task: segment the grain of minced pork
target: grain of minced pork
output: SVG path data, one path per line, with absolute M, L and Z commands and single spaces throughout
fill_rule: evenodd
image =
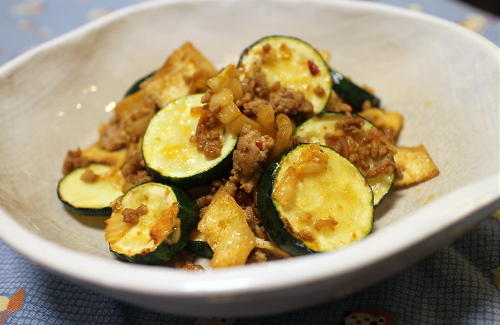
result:
M 343 135 L 335 135 L 332 133 L 325 133 L 325 139 L 326 145 L 334 149 L 340 154 L 348 159 L 359 168 L 364 177 L 371 177 L 383 174 L 388 174 L 394 171 L 394 164 L 393 159 L 394 153 L 391 147 L 391 140 L 381 131 L 377 129 L 373 129 L 366 131 L 361 130 L 365 121 L 348 113 L 340 120 L 335 125 L 335 129 L 343 131 Z
M 90 162 L 86 157 L 82 156 L 82 152 L 80 148 L 75 149 L 77 150 L 69 150 L 66 155 L 63 165 L 62 170 L 63 174 L 65 175 L 77 168 L 87 167 L 90 163 Z
M 246 192 L 251 193 L 258 181 L 262 171 L 262 165 L 267 159 L 270 150 L 274 144 L 274 140 L 271 136 L 263 135 L 258 131 L 253 129 L 246 124 L 241 131 L 237 147 L 233 154 L 233 166 L 231 173 L 230 181 L 234 183 L 240 184 L 240 188 Z

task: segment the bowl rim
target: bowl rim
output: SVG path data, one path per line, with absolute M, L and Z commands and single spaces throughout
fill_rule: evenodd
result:
M 58 245 L 27 229 L 16 221 L 0 205 L 0 238 L 24 256 L 50 271 L 84 283 L 109 289 L 159 296 L 184 297 L 225 296 L 253 292 L 262 292 L 305 285 L 347 274 L 376 263 L 407 249 L 455 225 L 480 209 L 499 204 L 498 183 L 498 174 L 493 174 L 434 200 L 432 204 L 422 207 L 402 220 L 398 220 L 358 242 L 334 253 L 318 254 L 268 263 L 203 272 L 192 272 L 155 266 L 129 264 L 77 251 Z M 212 0 L 159 0 L 146 2 L 123 8 L 62 35 L 11 60 L 0 67 L 0 78 L 4 77 L 34 57 L 59 46 L 70 40 L 85 36 L 115 21 L 136 13 L 182 2 L 198 3 L 213 2 Z M 428 22 L 456 32 L 496 54 L 498 49 L 493 43 L 479 35 L 444 19 L 383 4 L 342 0 L 331 1 L 317 0 L 312 2 L 397 15 Z M 274 0 L 283 3 L 298 3 L 298 0 Z M 413 229 L 428 229 L 421 232 L 414 232 Z M 220 0 L 214 2 L 228 2 L 231 0 Z

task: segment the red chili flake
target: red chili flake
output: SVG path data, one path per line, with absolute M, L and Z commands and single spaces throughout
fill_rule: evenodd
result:
M 263 148 L 263 142 L 259 140 L 257 140 L 256 142 L 255 140 L 255 145 L 257 146 L 259 150 L 262 150 Z
M 316 64 L 310 60 L 308 60 L 307 63 L 311 74 L 314 76 L 320 73 L 320 70 Z

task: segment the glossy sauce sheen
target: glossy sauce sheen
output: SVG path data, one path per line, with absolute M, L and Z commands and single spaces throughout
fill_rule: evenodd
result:
M 143 153 L 149 167 L 161 173 L 162 175 L 172 177 L 185 177 L 195 175 L 207 170 L 216 165 L 226 157 L 233 148 L 237 140 L 236 137 L 228 133 L 223 133 L 222 138 L 223 148 L 219 157 L 215 159 L 207 159 L 203 153 L 198 150 L 195 142 L 190 141 L 190 137 L 194 136 L 200 115 L 200 110 L 194 108 L 202 106 L 201 99 L 203 94 L 198 94 L 180 98 L 171 102 L 160 111 L 156 115 L 151 121 L 144 138 L 143 145 Z
M 130 190 L 122 199 L 122 208 L 137 209 L 142 203 L 146 206 L 148 210 L 147 214 L 140 216 L 138 223 L 134 225 L 125 233 L 121 239 L 111 244 L 112 251 L 130 256 L 136 255 L 144 251 L 151 251 L 161 243 L 156 244 L 150 234 L 152 228 L 157 222 L 173 204 L 177 204 L 176 196 L 169 187 L 158 184 L 148 184 L 146 190 L 144 186 L 139 186 Z
M 285 224 L 289 224 L 293 231 L 293 236 L 303 241 L 307 247 L 315 251 L 327 251 L 345 246 L 360 239 L 370 232 L 372 226 L 373 212 L 372 193 L 364 178 L 354 165 L 331 149 L 323 147 L 324 152 L 328 154 L 327 171 L 318 174 L 306 176 L 297 184 L 294 201 L 288 206 L 284 206 L 273 197 L 276 208 Z M 287 167 L 296 165 L 309 145 L 301 145 L 285 156 L 277 173 L 275 180 L 278 184 Z M 314 227 L 320 219 L 324 223 L 337 223 L 333 226 Z
M 328 95 L 332 86 L 332 80 L 327 66 L 319 53 L 310 46 L 302 41 L 293 38 L 285 37 L 271 37 L 262 40 L 252 46 L 244 56 L 241 61 L 246 71 L 251 71 L 253 64 L 261 65 L 261 70 L 267 76 L 267 81 L 270 86 L 274 83 L 279 81 L 284 86 L 303 93 L 306 98 L 313 104 L 314 112 L 318 113 L 323 110 L 328 100 Z M 276 55 L 276 60 L 263 61 L 263 47 L 268 43 Z M 319 86 L 324 90 L 325 94 L 322 97 L 317 95 L 313 90 Z M 287 50 L 282 49 L 285 41 Z

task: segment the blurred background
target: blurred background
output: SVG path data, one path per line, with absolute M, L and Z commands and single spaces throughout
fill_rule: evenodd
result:
M 85 23 L 103 16 L 120 8 L 147 0 L 12 0 L 0 0 L 0 65 L 25 51 L 37 45 L 60 35 Z M 500 44 L 500 25 L 497 18 L 500 10 L 500 0 L 365 0 L 368 1 L 388 4 L 426 13 L 444 18 L 462 25 L 481 34 L 495 43 Z

